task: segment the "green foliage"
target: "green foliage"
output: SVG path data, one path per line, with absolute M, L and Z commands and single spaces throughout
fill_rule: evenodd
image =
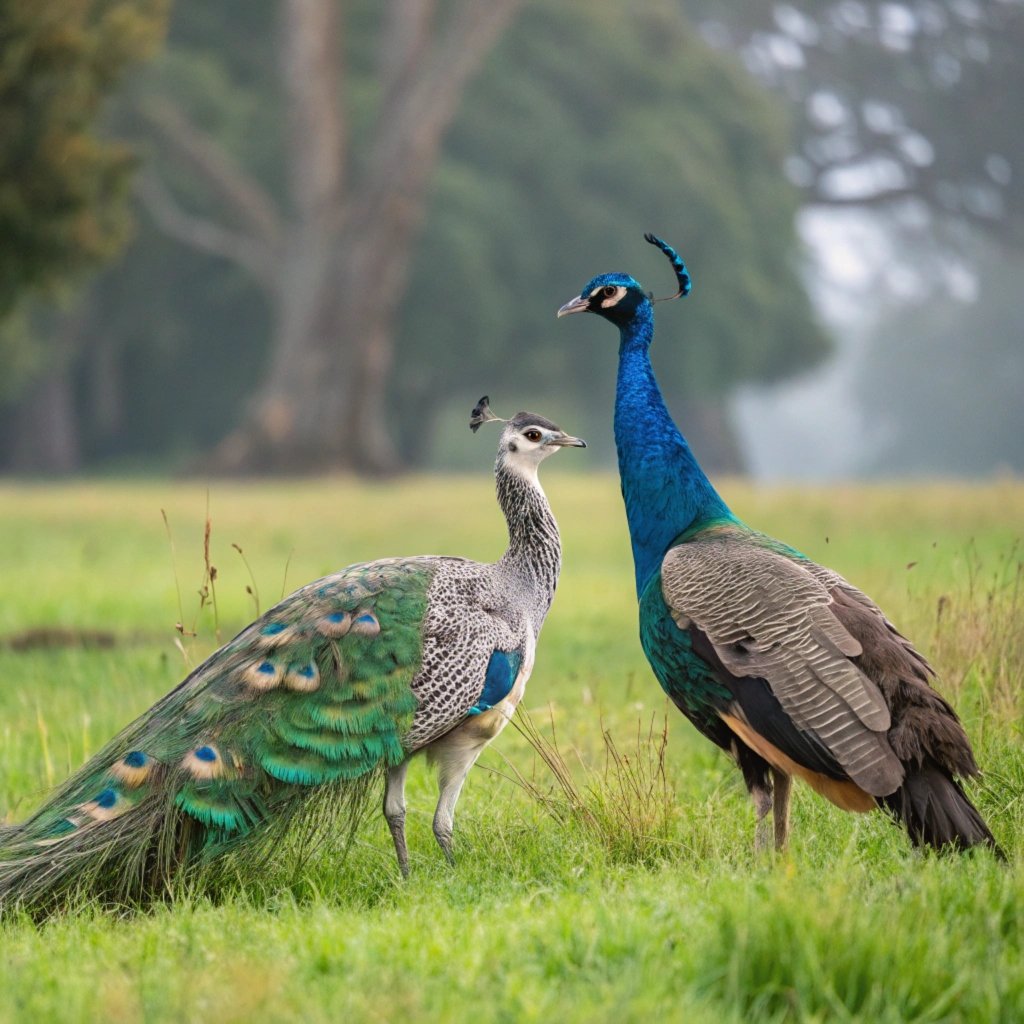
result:
M 522 734 L 507 728 L 467 781 L 456 825 L 457 867 L 449 870 L 430 835 L 435 783 L 420 761 L 410 769 L 408 824 L 413 877 L 400 882 L 386 826 L 374 807 L 344 859 L 342 838 L 311 849 L 293 835 L 258 884 L 226 878 L 216 905 L 178 888 L 173 903 L 127 918 L 85 906 L 40 928 L 23 919 L 0 924 L 0 1020 L 333 1020 L 639 1021 L 684 1019 L 698 1024 L 832 1021 L 1015 1024 L 1024 1013 L 1024 883 L 1020 863 L 1024 818 L 1024 755 L 1020 744 L 1024 626 L 1013 588 L 1024 488 L 1009 482 L 972 488 L 942 486 L 772 490 L 726 482 L 723 492 L 739 515 L 843 572 L 872 595 L 932 659 L 974 742 L 986 777 L 971 792 L 1012 858 L 1004 867 L 985 855 L 947 858 L 912 853 L 902 832 L 880 815 L 844 815 L 801 786 L 794 792 L 794 847 L 786 858 L 752 856 L 753 815 L 735 767 L 668 707 L 638 645 L 629 547 L 614 477 L 569 477 L 555 463 L 545 479 L 565 540 L 565 569 L 524 704 L 545 737 L 554 732 L 573 788 L 561 788 Z M 186 622 L 193 622 L 207 503 L 205 486 L 113 482 L 65 487 L 0 488 L 0 637 L 43 624 L 111 629 L 120 641 L 114 649 L 0 649 L 0 805 L 19 818 L 124 723 L 179 680 L 184 666 L 172 641 L 178 609 L 160 507 L 173 523 Z M 430 549 L 490 559 L 502 550 L 501 522 L 485 480 L 479 476 L 355 486 L 347 481 L 219 485 L 210 495 L 220 618 L 228 631 L 253 617 L 249 577 L 230 542 L 243 545 L 266 605 L 297 583 L 358 559 Z M 209 606 L 198 621 L 200 638 L 180 637 L 194 665 L 216 644 Z M 669 742 L 662 753 L 658 733 L 667 715 Z M 535 792 L 506 777 L 519 772 Z M 477 447 L 481 472 L 491 455 Z
M 5 240 L 0 252 L 0 317 L 6 316 L 27 291 L 53 291 L 58 285 L 115 254 L 126 238 L 128 226 L 126 195 L 134 159 L 126 146 L 99 138 L 96 130 L 103 102 L 119 82 L 126 68 L 149 54 L 161 36 L 167 0 L 35 0 L 31 3 L 5 0 L 0 9 L 0 232 Z

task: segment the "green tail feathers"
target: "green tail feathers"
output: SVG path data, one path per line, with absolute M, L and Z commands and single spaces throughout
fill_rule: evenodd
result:
M 433 571 L 428 562 L 413 560 L 355 566 L 304 587 L 252 624 L 107 745 L 23 823 L 0 831 L 0 908 L 52 909 L 78 890 L 103 899 L 132 902 L 162 892 L 175 879 L 224 852 L 246 846 L 246 864 L 259 864 L 257 853 L 311 805 L 325 807 L 315 792 L 355 817 L 379 772 L 404 760 L 402 738 L 411 725 L 417 702 L 409 686 L 420 666 L 427 591 Z

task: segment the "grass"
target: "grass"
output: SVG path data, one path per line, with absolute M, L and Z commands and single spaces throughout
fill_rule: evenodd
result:
M 457 867 L 447 868 L 430 832 L 435 786 L 424 764 L 414 764 L 409 789 L 412 878 L 400 882 L 384 822 L 372 814 L 347 857 L 324 847 L 297 873 L 282 869 L 213 903 L 197 896 L 126 918 L 88 908 L 39 926 L 19 918 L 0 925 L 0 1020 L 539 1021 L 741 1021 L 1006 1022 L 1024 1019 L 1024 930 L 1022 693 L 1024 685 L 1024 602 L 1020 570 L 1024 485 L 764 489 L 733 483 L 725 493 L 740 515 L 838 569 L 867 590 L 934 661 L 973 738 L 987 776 L 972 792 L 1011 857 L 1007 868 L 987 857 L 921 857 L 883 816 L 846 816 L 799 787 L 794 796 L 794 848 L 785 858 L 752 856 L 753 819 L 736 770 L 668 708 L 639 651 L 628 544 L 614 479 L 569 476 L 555 465 L 546 483 L 563 531 L 566 567 L 525 702 L 529 716 L 502 734 L 470 776 L 456 819 Z M 0 639 L 30 640 L 24 650 L 0 646 L 0 805 L 13 821 L 216 646 L 216 623 L 224 639 L 282 592 L 346 563 L 380 555 L 437 552 L 493 559 L 502 549 L 502 524 L 483 476 L 365 485 L 336 481 L 197 486 L 175 482 L 0 486 Z M 216 606 L 202 549 L 209 501 Z M 99 635 L 117 641 L 107 649 L 53 643 Z M 161 508 L 171 524 L 181 609 Z

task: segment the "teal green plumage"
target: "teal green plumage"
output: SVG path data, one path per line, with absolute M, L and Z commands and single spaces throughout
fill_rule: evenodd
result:
M 716 701 L 728 698 L 729 694 L 717 679 L 713 671 L 693 649 L 689 633 L 679 629 L 664 598 L 660 571 L 650 580 L 639 600 L 639 626 L 641 645 L 656 677 L 669 697 L 703 733 L 715 727 L 716 719 L 713 711 Z
M 312 786 L 374 777 L 405 759 L 402 738 L 411 725 L 417 702 L 410 685 L 420 666 L 423 621 L 434 567 L 429 560 L 359 565 L 304 587 L 240 633 L 137 721 L 127 727 L 47 800 L 32 817 L 6 834 L 0 850 L 0 905 L 9 895 L 31 905 L 35 896 L 59 892 L 61 878 L 90 879 L 93 889 L 127 898 L 165 883 L 192 859 L 209 857 L 268 824 L 281 825 L 302 808 Z

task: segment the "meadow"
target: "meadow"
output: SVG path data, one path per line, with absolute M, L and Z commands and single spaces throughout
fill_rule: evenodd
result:
M 667 705 L 639 649 L 630 556 L 616 480 L 609 475 L 575 476 L 556 464 L 544 477 L 564 541 L 564 571 L 517 728 L 509 727 L 471 772 L 457 812 L 455 868 L 446 865 L 430 831 L 436 789 L 426 765 L 415 762 L 408 787 L 411 878 L 401 881 L 384 820 L 373 810 L 347 851 L 327 843 L 297 867 L 283 862 L 265 877 L 210 900 L 194 893 L 142 913 L 120 914 L 87 907 L 39 924 L 22 917 L 0 923 L 0 1021 L 398 1021 L 683 1021 L 1010 1022 L 1024 1020 L 1024 755 L 1020 735 L 1024 702 L 1024 485 L 1016 483 L 766 488 L 727 482 L 722 491 L 740 516 L 837 569 L 870 594 L 931 659 L 967 727 L 986 775 L 969 789 L 1010 857 L 921 855 L 883 815 L 848 816 L 797 786 L 791 851 L 780 856 L 753 853 L 753 815 L 736 769 Z M 283 592 L 353 561 L 398 554 L 450 553 L 491 560 L 501 553 L 505 534 L 487 476 L 479 475 L 366 484 L 346 480 L 199 484 L 163 481 L 0 485 L 0 813 L 15 821 L 108 738 Z M 204 597 L 204 529 L 217 578 Z

